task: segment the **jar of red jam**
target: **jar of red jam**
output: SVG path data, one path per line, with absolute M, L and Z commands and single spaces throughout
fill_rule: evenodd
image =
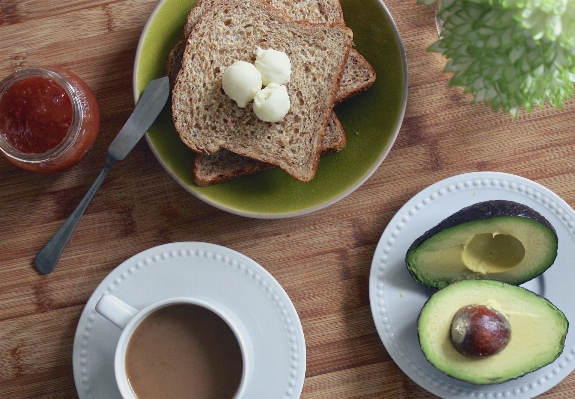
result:
M 60 68 L 25 68 L 14 73 L 0 82 L 0 150 L 5 157 L 16 166 L 32 172 L 47 173 L 59 171 L 69 168 L 81 160 L 97 138 L 100 125 L 99 107 L 93 94 L 87 84 L 75 74 Z

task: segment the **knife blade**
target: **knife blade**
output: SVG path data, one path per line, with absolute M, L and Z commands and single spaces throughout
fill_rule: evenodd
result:
M 45 274 L 51 273 L 55 268 L 72 233 L 91 200 L 116 161 L 124 159 L 151 126 L 158 116 L 165 105 L 169 96 L 169 84 L 168 77 L 162 77 L 149 83 L 136 105 L 134 110 L 120 131 L 111 143 L 108 149 L 108 156 L 107 161 L 102 171 L 85 196 L 71 215 L 37 255 L 34 261 L 34 265 L 38 272 Z

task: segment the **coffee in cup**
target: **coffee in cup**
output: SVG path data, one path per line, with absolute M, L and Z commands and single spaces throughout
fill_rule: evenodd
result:
M 240 321 L 226 308 L 211 301 L 188 298 L 175 298 L 158 302 L 138 311 L 111 295 L 103 295 L 96 307 L 97 311 L 123 329 L 116 351 L 115 360 L 115 373 L 120 391 L 125 399 L 171 399 L 192 397 L 196 399 L 240 399 L 244 391 L 251 371 L 251 344 L 248 336 Z

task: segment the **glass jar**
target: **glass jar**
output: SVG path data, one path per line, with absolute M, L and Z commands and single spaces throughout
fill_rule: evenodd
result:
M 40 173 L 48 173 L 60 171 L 71 167 L 81 160 L 97 138 L 100 125 L 100 114 L 98 105 L 92 92 L 86 83 L 76 75 L 64 69 L 58 68 L 24 68 L 12 74 L 0 82 L 0 151 L 13 164 L 28 171 Z

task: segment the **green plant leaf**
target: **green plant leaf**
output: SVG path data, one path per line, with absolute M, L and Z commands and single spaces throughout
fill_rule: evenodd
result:
M 562 107 L 564 101 L 573 96 L 575 77 L 575 0 L 444 0 L 436 14 L 444 23 L 440 39 L 427 49 L 432 52 L 442 53 L 448 60 L 444 72 L 453 74 L 450 80 L 451 85 L 465 87 L 465 92 L 474 95 L 473 102 L 482 102 L 496 110 L 502 110 L 517 118 L 522 107 L 527 112 L 532 112 L 533 106 L 543 106 L 547 103 L 556 108 Z M 434 4 L 429 0 L 417 0 L 422 4 Z

